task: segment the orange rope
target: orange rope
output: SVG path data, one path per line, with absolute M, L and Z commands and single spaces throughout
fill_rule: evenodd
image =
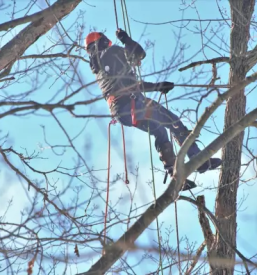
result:
M 121 124 L 122 133 L 123 145 L 123 149 L 124 161 L 125 177 L 125 183 L 128 184 L 129 184 L 128 175 L 127 169 L 126 154 L 125 138 L 124 129 L 123 125 Z

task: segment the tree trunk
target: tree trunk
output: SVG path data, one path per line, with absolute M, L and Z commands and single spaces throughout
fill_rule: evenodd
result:
M 223 163 L 220 175 L 219 183 L 219 187 L 216 199 L 216 216 L 219 222 L 221 229 L 221 233 L 229 243 L 236 247 L 236 237 L 237 225 L 236 221 L 237 205 L 237 193 L 240 175 L 242 146 L 244 134 L 244 132 L 235 138 L 224 147 L 222 151 L 222 157 Z M 230 71 L 230 84 L 234 85 L 241 80 L 245 78 L 247 72 L 247 68 L 244 61 L 244 55 L 246 54 L 249 37 L 250 22 L 254 9 L 255 0 L 230 0 L 231 16 L 230 51 L 231 64 Z M 228 99 L 226 107 L 224 131 L 225 130 L 245 115 L 246 98 L 245 100 L 244 90 L 241 90 L 238 94 Z M 217 257 L 224 258 L 234 261 L 235 259 L 235 252 L 223 242 L 221 237 L 217 234 L 217 245 L 216 249 Z M 234 267 L 219 267 L 214 270 L 213 274 L 218 275 L 233 274 L 234 270 Z

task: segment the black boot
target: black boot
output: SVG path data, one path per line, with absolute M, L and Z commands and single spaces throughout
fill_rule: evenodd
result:
M 173 177 L 173 168 L 176 158 L 176 156 L 175 156 L 172 143 L 168 142 L 161 146 L 159 151 L 160 159 L 163 162 L 166 172 L 164 180 L 164 183 L 166 183 L 168 173 L 171 176 L 169 177 Z M 197 186 L 196 185 L 193 181 L 186 179 L 184 183 L 182 191 L 185 191 L 193 188 Z
M 217 158 L 211 158 L 208 160 L 197 169 L 197 170 L 199 173 L 203 173 L 209 170 L 213 170 L 220 166 L 222 162 L 221 159 Z M 180 134 L 179 138 L 175 137 L 175 139 L 180 146 L 181 146 L 191 131 L 189 131 L 185 126 L 184 129 Z M 190 159 L 201 151 L 195 142 L 190 146 L 190 147 L 187 153 L 187 154 L 189 158 Z
M 196 170 L 201 174 L 209 170 L 213 170 L 220 166 L 222 162 L 222 160 L 218 158 L 211 158 L 207 161 Z

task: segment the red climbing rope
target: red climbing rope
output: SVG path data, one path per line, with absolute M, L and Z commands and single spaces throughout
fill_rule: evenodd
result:
M 128 175 L 127 168 L 126 153 L 125 139 L 124 128 L 122 124 L 121 125 L 122 132 L 123 146 L 123 150 L 124 162 L 125 178 L 125 183 L 128 184 L 129 184 Z

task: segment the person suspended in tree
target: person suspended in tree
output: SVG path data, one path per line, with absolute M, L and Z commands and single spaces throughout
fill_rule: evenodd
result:
M 148 132 L 155 137 L 155 146 L 165 169 L 172 178 L 173 174 L 173 168 L 176 157 L 174 153 L 173 144 L 169 140 L 166 128 L 170 130 L 177 143 L 181 146 L 190 132 L 187 128 L 176 115 L 155 101 L 144 96 L 142 92 L 158 91 L 165 94 L 174 88 L 174 83 L 165 81 L 156 83 L 147 82 L 143 81 L 139 82 L 133 68 L 141 64 L 141 60 L 145 58 L 146 54 L 141 45 L 131 39 L 127 33 L 121 29 L 116 30 L 116 37 L 126 46 L 124 48 L 117 45 L 112 45 L 112 42 L 101 32 L 90 32 L 85 39 L 85 48 L 90 57 L 90 66 L 92 71 L 96 76 L 97 81 L 109 106 L 112 116 L 116 118 L 122 125 L 131 127 L 133 126 L 143 131 Z M 203 173 L 209 170 L 213 170 L 221 165 L 221 159 L 217 158 L 211 158 L 197 169 L 198 173 Z M 187 153 L 189 159 L 198 154 L 200 150 L 196 143 L 193 143 Z M 187 179 L 182 190 L 186 190 L 196 187 L 195 183 Z

